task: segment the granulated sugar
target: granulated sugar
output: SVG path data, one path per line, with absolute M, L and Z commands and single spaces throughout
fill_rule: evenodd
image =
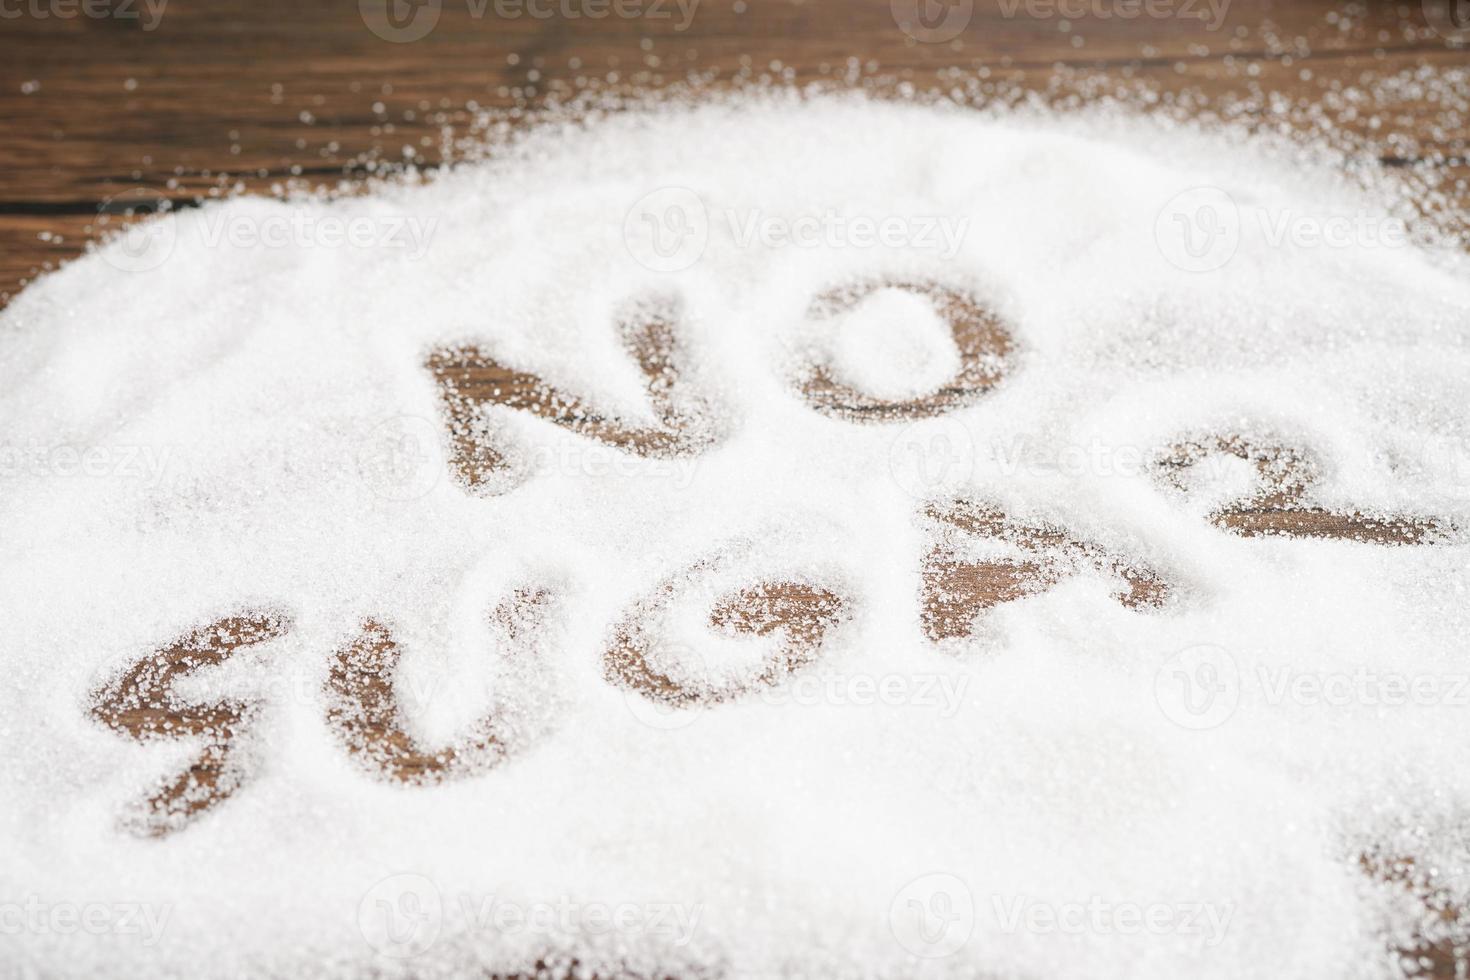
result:
M 1406 238 L 1393 183 L 1348 179 L 1309 153 L 1120 112 L 1051 117 L 771 94 L 547 124 L 473 164 L 343 201 L 237 199 L 173 213 L 33 284 L 0 318 L 0 647 L 9 682 L 0 687 L 0 896 L 20 896 L 4 956 L 23 976 L 435 976 L 544 971 L 687 977 L 1386 977 L 1470 895 L 1466 561 L 1470 288 L 1456 253 Z

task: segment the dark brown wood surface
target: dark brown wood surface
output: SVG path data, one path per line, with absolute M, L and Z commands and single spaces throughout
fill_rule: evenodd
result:
M 699 0 L 687 22 L 672 0 L 640 0 L 641 17 L 534 17 L 520 0 L 411 0 L 441 4 L 437 26 L 420 40 L 393 44 L 370 31 L 361 9 L 386 0 L 164 0 L 41 0 L 9 0 L 0 12 L 0 300 L 40 270 L 74 257 L 100 229 L 97 212 L 111 200 L 150 191 L 184 199 L 241 187 L 264 189 L 294 177 L 332 187 L 368 158 L 400 161 L 407 145 L 421 163 L 439 160 L 442 127 L 468 122 L 467 106 L 512 106 L 567 92 L 582 79 L 661 87 L 700 71 L 726 82 L 739 78 L 841 79 L 852 67 L 925 86 L 956 84 L 955 70 L 985 73 L 987 83 L 1044 90 L 1062 74 L 1101 72 L 1169 92 L 1196 91 L 1208 99 L 1257 96 L 1257 117 L 1268 119 L 1267 92 L 1311 103 L 1375 77 L 1424 65 L 1466 66 L 1468 49 L 1418 2 L 1339 4 L 1325 0 L 1226 0 L 1218 27 L 1194 15 L 1205 0 L 1150 0 L 1172 5 L 1174 16 L 1062 18 L 1052 11 L 1055 0 L 975 0 L 967 28 L 948 43 L 920 43 L 899 28 L 889 0 Z M 1400 166 L 1424 162 L 1465 176 L 1465 125 L 1445 127 L 1445 107 L 1407 92 L 1393 103 L 1335 115 L 1343 127 L 1405 137 L 1387 156 Z M 541 0 L 543 11 L 595 9 L 596 0 Z M 1120 0 L 1065 0 L 1110 11 Z
M 118 201 L 158 194 L 183 202 L 242 189 L 267 191 L 294 180 L 331 189 L 361 179 L 371 161 L 437 163 L 445 127 L 466 127 L 478 107 L 528 106 L 586 83 L 663 88 L 699 73 L 721 86 L 747 80 L 840 81 L 856 68 L 887 85 L 954 86 L 982 76 L 987 86 L 1047 92 L 1105 74 L 1113 85 L 1143 85 L 1205 107 L 1241 99 L 1243 117 L 1269 126 L 1289 117 L 1272 111 L 1273 98 L 1313 107 L 1348 131 L 1376 137 L 1386 164 L 1440 172 L 1452 207 L 1470 204 L 1466 114 L 1409 86 L 1375 104 L 1343 98 L 1343 92 L 1420 68 L 1470 68 L 1470 30 L 1456 33 L 1426 2 L 1344 4 L 1322 0 L 1228 0 L 1219 25 L 1177 12 L 1171 16 L 1081 17 L 1067 22 L 1047 3 L 975 0 L 967 28 L 942 44 L 916 40 L 900 28 L 890 0 L 700 0 L 688 21 L 671 0 L 639 17 L 568 17 L 556 9 L 591 10 L 588 0 L 554 0 L 552 17 L 532 17 L 523 4 L 442 0 L 437 26 L 420 40 L 395 44 L 369 30 L 374 0 L 168 0 L 163 7 L 130 0 L 22 0 L 0 8 L 0 304 L 39 272 L 73 258 L 113 221 Z M 962 636 L 975 612 L 1046 586 L 1061 573 L 1041 545 L 1107 563 L 1055 529 L 1014 525 L 988 512 L 980 527 L 963 502 L 933 517 L 959 531 L 1007 536 L 1027 553 L 1016 561 L 966 565 L 937 548 L 926 577 L 925 616 L 931 638 Z M 1393 522 L 1314 511 L 1289 486 L 1214 516 L 1222 532 L 1347 537 L 1409 545 L 1441 528 L 1420 520 Z M 227 629 L 224 640 L 160 638 L 159 661 L 101 700 L 99 718 L 131 737 L 153 737 L 157 710 L 174 726 L 182 718 L 165 681 L 204 655 L 219 656 L 245 641 Z M 343 696 L 367 706 L 352 721 L 362 742 L 416 775 L 448 766 L 446 749 L 435 754 L 398 738 L 384 674 L 392 669 L 385 642 L 338 671 Z M 186 783 L 211 805 L 229 794 L 221 763 L 206 752 Z M 1115 562 L 1127 595 L 1151 600 L 1165 592 L 1149 574 Z M 1412 860 L 1364 856 L 1367 873 L 1395 882 Z M 240 718 L 204 716 L 195 726 L 226 744 Z M 1426 951 L 1436 975 L 1453 976 L 1455 951 L 1443 945 Z M 837 599 L 812 593 L 809 603 L 818 623 Z M 160 797 L 159 808 L 178 810 L 176 786 Z M 1228 432 L 1217 443 L 1239 456 Z M 1090 12 L 1117 6 L 1085 0 Z M 802 619 L 782 606 L 782 622 Z M 176 829 L 149 823 L 150 834 Z

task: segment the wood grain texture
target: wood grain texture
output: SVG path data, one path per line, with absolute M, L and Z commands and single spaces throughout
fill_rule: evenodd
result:
M 1248 115 L 1273 126 L 1280 120 L 1265 94 L 1309 102 L 1326 99 L 1363 80 L 1425 65 L 1464 66 L 1466 50 L 1431 30 L 1420 3 L 1343 5 L 1325 0 L 1232 0 L 1217 28 L 1196 17 L 1085 18 L 1072 23 L 997 0 L 976 0 L 967 29 L 947 43 L 920 43 L 898 28 L 888 0 L 701 0 L 687 23 L 666 0 L 660 17 L 531 17 L 514 4 L 445 0 L 435 29 L 412 43 L 391 43 L 370 32 L 355 3 L 344 0 L 169 0 L 155 19 L 140 0 L 94 0 L 116 16 L 16 16 L 0 21 L 0 182 L 0 299 L 38 272 L 75 256 L 101 231 L 97 213 L 113 198 L 140 192 L 186 201 L 243 187 L 263 191 L 293 178 L 332 188 L 360 173 L 365 161 L 402 161 L 405 146 L 423 163 L 442 159 L 443 126 L 468 124 L 472 106 L 508 107 L 571 91 L 581 78 L 658 88 L 703 71 L 722 79 L 784 77 L 797 82 L 840 79 L 854 67 L 920 86 L 956 86 L 964 73 L 984 73 L 987 83 L 1045 91 L 1061 75 L 1101 71 L 1169 93 L 1197 92 L 1203 99 L 1255 98 Z M 1375 112 L 1338 113 L 1338 126 L 1366 133 L 1402 133 L 1389 157 L 1396 166 L 1435 166 L 1461 179 L 1467 175 L 1464 125 L 1447 127 L 1443 109 L 1410 88 Z M 1468 198 L 1464 181 L 1448 190 L 1461 204 Z
M 926 637 L 934 641 L 961 639 L 972 634 L 976 617 L 991 607 L 1045 591 L 1075 571 L 1088 566 L 1118 579 L 1115 596 L 1126 608 L 1149 608 L 1164 605 L 1171 589 L 1157 573 L 1088 541 L 1079 540 L 1062 528 L 1048 523 L 1021 521 L 986 503 L 964 499 L 929 506 L 926 516 L 936 524 L 938 544 L 926 555 L 923 567 L 922 622 Z M 964 538 L 1003 543 L 1014 551 L 1014 555 L 979 561 L 962 557 L 958 546 Z
M 239 650 L 276 639 L 290 631 L 290 621 L 274 614 L 255 612 L 225 618 L 194 630 L 128 668 L 126 672 L 93 695 L 93 717 L 122 736 L 144 743 L 168 739 L 185 739 L 199 746 L 199 754 L 183 771 L 163 781 L 121 821 L 123 829 L 138 836 L 161 837 L 178 831 L 234 794 L 248 777 L 248 766 L 240 759 L 241 743 L 257 713 L 258 705 L 231 699 L 202 704 L 191 703 L 176 692 L 174 685 L 196 672 L 221 665 Z
M 716 686 L 702 678 L 678 681 L 656 663 L 661 659 L 688 660 L 692 651 L 664 642 L 651 623 L 675 597 L 675 576 L 658 587 L 619 622 L 603 658 L 604 676 L 610 683 L 657 703 L 674 708 L 715 705 L 778 683 L 814 661 L 826 633 L 840 621 L 847 601 L 829 589 L 801 582 L 771 581 L 749 586 L 721 597 L 709 611 L 708 626 L 727 635 L 778 636 L 777 649 L 765 664 L 746 678 Z
M 483 410 L 493 407 L 522 411 L 620 451 L 644 458 L 694 457 L 718 442 L 717 411 L 686 378 L 687 358 L 680 333 L 682 312 L 677 302 L 644 297 L 618 312 L 616 326 L 628 355 L 643 376 L 653 424 L 611 417 L 573 392 L 563 391 L 536 375 L 503 364 L 473 345 L 432 350 L 424 365 L 438 383 L 444 424 L 451 436 L 453 464 L 462 487 L 485 497 L 510 491 L 529 476 L 515 449 L 505 447 L 505 435 L 490 427 Z
M 843 286 L 814 298 L 809 318 L 823 320 L 848 313 L 878 289 L 900 290 L 927 299 L 949 327 L 961 362 L 958 372 L 935 391 L 921 397 L 895 400 L 876 398 L 839 379 L 828 364 L 819 360 L 808 366 L 800 391 L 812 409 L 835 418 L 863 422 L 892 422 L 937 417 L 972 404 L 1004 378 L 1013 349 L 1012 336 L 1000 319 L 979 298 L 937 282 L 882 280 Z
M 390 627 L 368 620 L 357 636 L 333 656 L 327 685 L 331 698 L 326 721 L 341 744 L 374 774 L 385 780 L 427 785 L 482 774 L 502 761 L 514 747 L 496 708 L 473 724 L 451 744 L 435 748 L 421 746 L 409 731 L 394 683 L 402 650 Z M 538 645 L 544 645 L 543 616 L 552 598 L 544 588 L 521 588 L 495 606 L 488 620 L 499 655 L 529 660 L 538 655 Z
M 1453 529 L 1445 522 L 1429 516 L 1362 513 L 1358 511 L 1332 511 L 1310 503 L 1310 495 L 1320 476 L 1320 465 L 1310 452 L 1300 447 L 1248 440 L 1234 434 L 1184 441 L 1156 460 L 1156 470 L 1165 482 L 1184 489 L 1188 470 L 1210 456 L 1230 456 L 1252 464 L 1256 472 L 1256 489 L 1247 497 L 1217 510 L 1208 517 L 1216 526 L 1242 536 L 1274 536 L 1296 538 L 1330 538 L 1377 544 L 1415 545 L 1443 540 Z

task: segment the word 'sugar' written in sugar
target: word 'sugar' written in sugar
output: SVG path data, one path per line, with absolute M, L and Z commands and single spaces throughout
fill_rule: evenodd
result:
M 603 679 L 629 696 L 665 711 L 707 708 L 782 684 L 817 661 L 832 635 L 850 621 L 856 600 L 837 582 L 806 574 L 742 574 L 741 559 L 759 546 L 744 539 L 726 544 L 661 581 L 630 604 L 606 632 L 601 657 Z M 370 777 L 424 786 L 483 774 L 532 741 L 546 727 L 527 715 L 544 702 L 542 661 L 559 651 L 563 598 L 549 583 L 524 582 L 491 607 L 485 623 L 500 680 L 485 714 L 444 746 L 422 746 L 411 732 L 396 680 L 402 649 L 391 623 L 373 618 L 358 624 L 331 657 L 324 695 L 326 726 Z M 469 344 L 432 351 L 425 365 L 438 382 L 458 480 L 473 494 L 491 497 L 513 491 L 528 478 L 517 462 L 525 456 L 486 416 L 489 408 L 522 411 L 637 457 L 662 458 L 698 455 L 722 438 L 714 401 L 687 383 L 678 304 L 661 301 L 632 304 L 620 316 L 621 339 L 645 380 L 654 424 L 626 422 Z M 282 610 L 246 609 L 194 629 L 134 664 L 93 692 L 93 717 L 132 740 L 190 739 L 201 748 L 183 771 L 163 780 L 128 811 L 123 826 L 141 837 L 173 834 L 230 797 L 250 780 L 254 732 L 265 706 L 257 699 L 192 700 L 179 689 L 186 678 L 289 635 L 293 618 Z M 990 501 L 963 496 L 928 501 L 916 516 L 928 532 L 915 613 L 923 635 L 938 645 L 972 636 L 987 609 L 1046 590 L 1072 575 L 1089 571 L 1110 581 L 1113 597 L 1126 608 L 1143 612 L 1167 607 L 1172 593 L 1167 575 L 1052 523 L 1016 517 Z M 1190 468 L 1216 456 L 1251 465 L 1257 485 L 1246 497 L 1209 514 L 1211 523 L 1233 535 L 1340 538 L 1375 544 L 1431 544 L 1449 530 L 1434 518 L 1331 511 L 1309 502 L 1320 467 L 1307 449 L 1228 434 L 1186 434 L 1151 463 L 1157 481 L 1184 489 Z M 796 390 L 811 409 L 852 424 L 884 424 L 941 416 L 972 405 L 1009 375 L 1014 345 L 1009 329 L 972 290 L 923 280 L 863 282 L 818 295 L 808 313 L 815 320 L 838 316 L 882 288 L 922 296 L 950 326 L 960 366 L 948 381 L 923 398 L 885 399 L 865 394 L 820 360 L 793 372 Z M 669 639 L 668 622 L 676 606 L 701 601 L 708 629 L 727 638 L 767 638 L 765 659 L 742 672 L 721 672 L 716 680 L 691 668 L 692 650 Z M 975 558 L 975 543 L 987 544 L 989 558 Z

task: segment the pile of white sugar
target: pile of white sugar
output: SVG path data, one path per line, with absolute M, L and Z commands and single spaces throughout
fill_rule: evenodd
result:
M 1049 117 L 770 94 L 545 125 L 474 164 L 342 201 L 241 199 L 173 212 L 33 284 L 0 317 L 0 963 L 24 976 L 429 977 L 548 972 L 650 977 L 1392 977 L 1414 968 L 1401 952 L 1444 923 L 1432 906 L 1470 903 L 1470 676 L 1465 489 L 1470 478 L 1470 281 L 1459 255 L 1410 237 L 1387 182 L 1366 188 L 1305 153 L 1122 113 Z M 677 385 L 699 393 L 707 424 L 685 451 L 645 457 L 518 407 L 490 406 L 479 416 L 481 442 L 517 453 L 519 482 L 493 493 L 467 490 L 429 356 L 463 344 L 631 426 L 660 424 L 618 319 L 632 304 L 664 309 L 677 339 Z M 1068 535 L 1168 583 L 1159 607 L 1119 603 L 1115 566 L 1094 561 L 935 640 L 924 625 L 925 564 L 941 531 L 928 510 L 960 497 Z M 163 834 L 136 833 L 125 817 L 199 757 L 203 736 L 99 712 L 98 693 L 199 627 L 254 612 L 281 617 L 278 633 L 177 681 L 178 703 L 231 710 L 232 791 Z M 392 631 L 402 655 L 389 677 L 405 737 L 432 754 L 494 711 L 503 752 L 442 780 L 389 779 L 345 747 L 333 714 L 339 657 L 370 621 Z M 1252 461 L 1216 452 L 1172 481 L 1154 464 L 1168 446 L 1217 436 L 1297 448 L 1314 460 L 1307 506 L 1331 513 L 1432 519 L 1439 531 L 1414 544 L 1230 532 L 1211 517 L 1255 492 Z M 811 370 L 880 402 L 914 402 L 945 388 L 964 361 L 948 321 L 920 281 L 972 296 L 1010 335 L 997 384 L 932 417 L 859 419 L 816 410 L 802 391 Z M 755 582 L 798 582 L 836 597 L 813 653 L 780 632 L 712 626 L 711 603 Z M 623 622 L 649 608 L 647 670 L 729 697 L 664 703 L 612 681 L 605 656 Z M 534 632 L 492 614 L 519 589 L 538 590 Z M 814 314 L 819 298 L 856 282 L 878 286 L 836 313 Z M 975 562 L 1018 542 L 952 539 Z

